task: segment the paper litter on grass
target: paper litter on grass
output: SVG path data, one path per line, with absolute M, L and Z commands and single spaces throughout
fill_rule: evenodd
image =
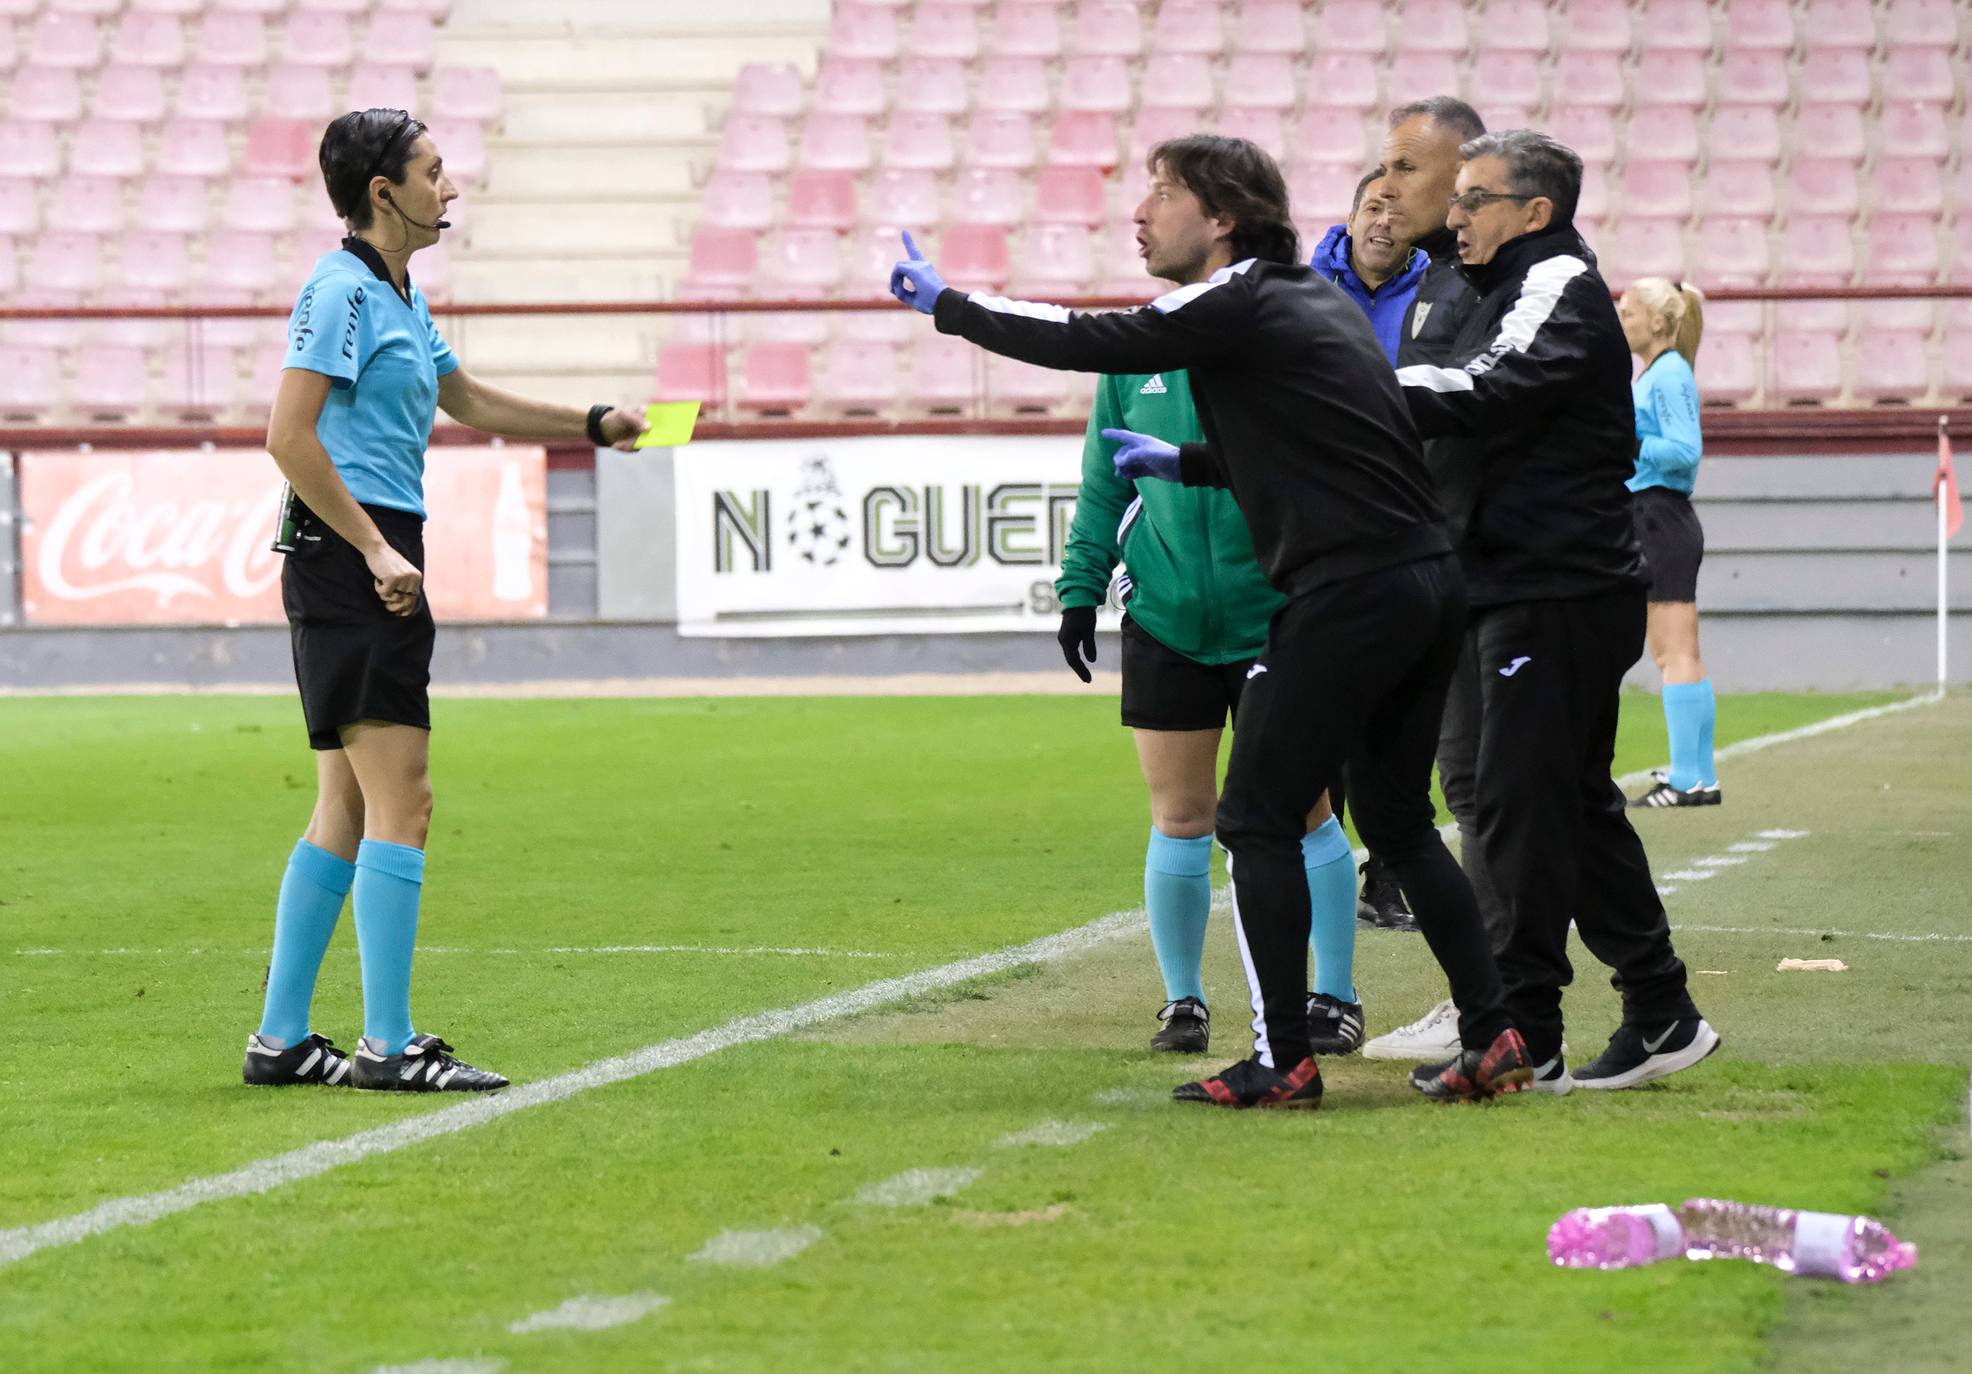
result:
M 1826 971 L 1831 972 L 1848 971 L 1849 965 L 1838 959 L 1804 959 L 1786 958 L 1777 963 L 1777 971 Z

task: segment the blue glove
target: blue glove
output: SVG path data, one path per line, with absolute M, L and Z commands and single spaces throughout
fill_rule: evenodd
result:
M 1177 447 L 1154 437 L 1119 428 L 1104 428 L 1100 437 L 1120 444 L 1114 455 L 1114 471 L 1118 477 L 1129 479 L 1147 477 L 1174 482 L 1180 481 L 1180 452 Z
M 894 266 L 888 288 L 898 300 L 927 315 L 933 314 L 938 296 L 946 289 L 946 284 L 933 265 L 920 254 L 909 232 L 905 231 L 902 237 L 907 258 Z

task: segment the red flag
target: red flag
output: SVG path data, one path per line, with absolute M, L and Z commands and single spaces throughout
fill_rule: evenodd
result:
M 1934 496 L 1943 503 L 1947 537 L 1955 537 L 1963 526 L 1964 514 L 1954 470 L 1950 443 L 1945 423 L 1941 420 L 1939 427 L 1939 464 L 1934 480 Z

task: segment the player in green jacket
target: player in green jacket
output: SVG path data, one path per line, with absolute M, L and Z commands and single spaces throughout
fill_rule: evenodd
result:
M 1132 728 L 1153 815 L 1145 866 L 1145 906 L 1167 999 L 1153 1049 L 1203 1053 L 1209 1045 L 1209 1016 L 1202 988 L 1201 959 L 1211 897 L 1209 878 L 1220 738 L 1283 598 L 1262 575 L 1245 520 L 1228 490 L 1117 478 L 1105 429 L 1126 429 L 1177 444 L 1203 440 L 1186 373 L 1102 377 L 1087 429 L 1081 487 L 1056 593 L 1063 610 L 1059 640 L 1069 665 L 1086 683 L 1095 655 L 1096 608 L 1109 596 L 1112 578 L 1126 613 L 1122 628 L 1122 723 Z M 1351 848 L 1325 797 L 1310 816 L 1303 849 L 1313 908 L 1311 935 L 1316 971 L 1309 1009 L 1315 1054 L 1347 1054 L 1361 1043 L 1365 1016 L 1353 985 L 1356 903 Z

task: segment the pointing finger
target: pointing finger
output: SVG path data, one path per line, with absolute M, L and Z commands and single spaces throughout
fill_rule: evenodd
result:
M 923 260 L 922 255 L 917 248 L 910 232 L 906 229 L 902 235 L 903 244 L 908 258 L 912 260 Z

